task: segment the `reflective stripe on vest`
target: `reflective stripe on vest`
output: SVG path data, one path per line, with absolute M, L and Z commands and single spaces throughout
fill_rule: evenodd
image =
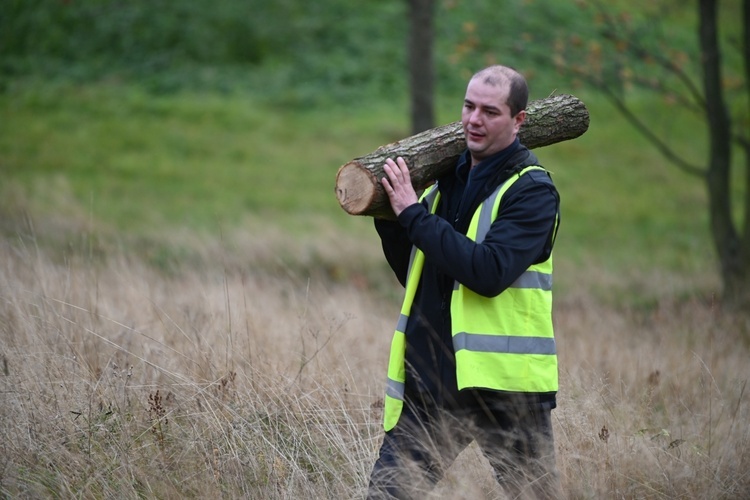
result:
M 512 288 L 536 288 L 548 291 L 552 291 L 552 275 L 547 273 L 543 273 L 535 271 L 531 271 L 527 270 L 509 286 Z M 456 281 L 454 284 L 453 291 L 457 290 L 460 284 Z
M 455 351 L 465 349 L 478 352 L 487 352 L 521 354 L 539 354 L 552 355 L 556 354 L 556 346 L 553 338 L 541 337 L 529 337 L 475 334 L 468 334 L 464 332 L 453 335 L 453 343 Z

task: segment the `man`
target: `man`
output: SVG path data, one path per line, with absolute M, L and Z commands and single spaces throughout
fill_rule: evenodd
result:
M 559 196 L 547 172 L 538 166 L 538 160 L 516 137 L 526 117 L 528 90 L 524 77 L 511 68 L 493 65 L 475 74 L 468 83 L 461 119 L 467 147 L 454 172 L 441 178 L 419 199 L 412 186 L 404 159 L 386 160 L 382 183 L 398 221 L 375 220 L 387 261 L 407 292 L 392 344 L 384 411 L 385 437 L 370 478 L 370 498 L 421 496 L 441 478 L 445 469 L 472 440 L 476 441 L 494 469 L 498 481 L 511 496 L 555 497 L 557 488 L 550 412 L 556 406 L 557 362 L 551 315 L 551 254 L 559 221 Z

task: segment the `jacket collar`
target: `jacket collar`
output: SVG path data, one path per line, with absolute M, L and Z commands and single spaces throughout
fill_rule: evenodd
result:
M 466 183 L 470 178 L 473 181 L 487 178 L 492 176 L 492 173 L 500 167 L 501 169 L 505 167 L 506 160 L 510 159 L 522 146 L 517 136 L 514 141 L 504 149 L 485 159 L 480 162 L 471 169 L 471 157 L 468 149 L 462 154 L 456 168 L 456 176 Z

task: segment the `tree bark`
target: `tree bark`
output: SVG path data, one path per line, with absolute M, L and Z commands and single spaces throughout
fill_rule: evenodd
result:
M 394 218 L 387 195 L 378 180 L 384 175 L 383 166 L 387 158 L 403 157 L 409 168 L 412 183 L 416 190 L 422 190 L 455 167 L 457 160 L 466 147 L 461 121 L 428 130 L 393 143 L 379 147 L 375 151 L 344 164 L 337 173 L 335 193 L 341 206 L 348 214 L 373 216 L 379 218 Z M 527 108 L 527 118 L 519 134 L 521 142 L 530 149 L 541 147 L 576 138 L 585 133 L 589 125 L 589 114 L 583 102 L 571 95 L 558 95 L 530 102 Z

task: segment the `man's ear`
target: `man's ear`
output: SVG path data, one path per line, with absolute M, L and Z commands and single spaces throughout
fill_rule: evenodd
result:
M 518 133 L 526 118 L 526 111 L 524 110 L 520 110 L 513 118 L 515 122 L 515 132 Z

